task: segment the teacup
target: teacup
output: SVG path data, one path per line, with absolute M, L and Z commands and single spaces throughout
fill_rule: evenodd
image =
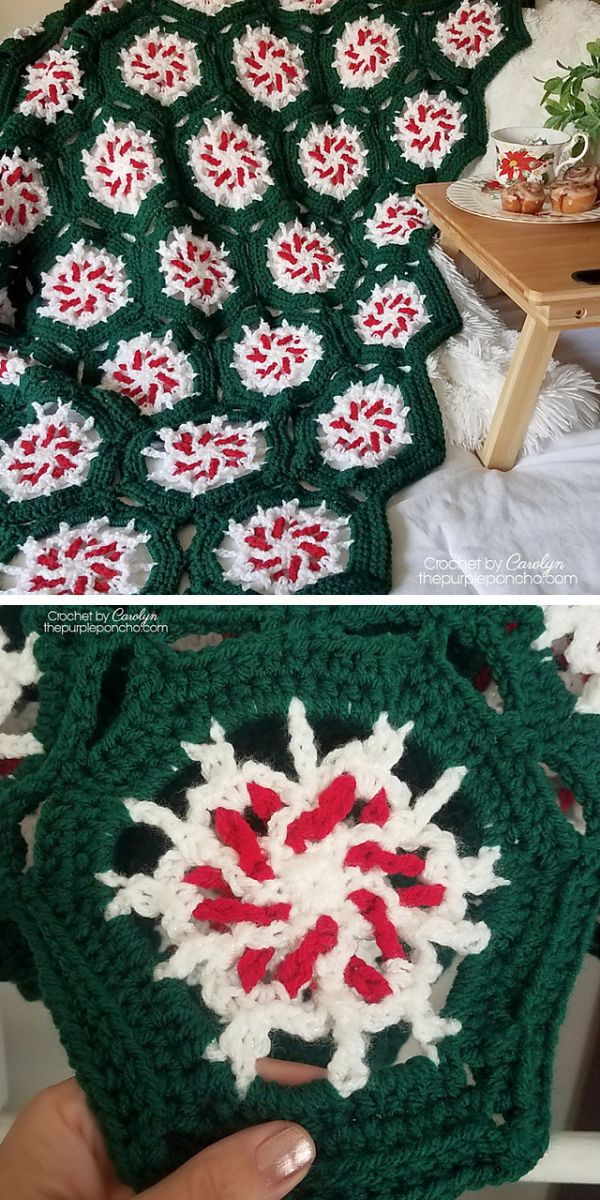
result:
M 564 131 L 541 127 L 507 127 L 493 132 L 491 136 L 496 148 L 496 180 L 505 185 L 534 178 L 545 184 L 549 183 L 566 169 L 580 161 L 587 153 L 591 141 L 587 133 L 579 133 L 572 136 Z M 578 154 L 571 153 L 579 141 L 584 146 Z

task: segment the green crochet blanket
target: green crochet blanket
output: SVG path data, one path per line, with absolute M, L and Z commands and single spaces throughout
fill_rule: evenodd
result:
M 390 587 L 390 539 L 384 506 L 391 495 L 437 466 L 445 456 L 441 417 L 427 372 L 427 355 L 460 328 L 460 318 L 428 251 L 431 233 L 425 208 L 413 195 L 416 182 L 453 179 L 487 146 L 484 87 L 511 56 L 529 42 L 517 0 L 73 0 L 62 12 L 2 43 L 0 58 L 0 586 L 15 593 L 170 594 L 190 584 L 192 593 L 385 593 Z
M 324 1200 L 351 1193 L 355 1200 L 452 1200 L 468 1188 L 515 1179 L 533 1166 L 547 1145 L 553 1048 L 571 986 L 592 937 L 600 898 L 600 717 L 566 688 L 544 641 L 543 611 L 534 607 L 165 608 L 144 631 L 89 632 L 94 613 L 72 621 L 64 636 L 42 632 L 48 611 L 26 610 L 26 638 L 10 643 L 23 689 L 37 678 L 41 705 L 29 756 L 11 765 L 0 789 L 1 972 L 47 1003 L 124 1180 L 140 1189 L 222 1134 L 275 1117 L 303 1122 L 313 1135 L 320 1153 L 302 1194 Z M 321 1065 L 328 1077 L 287 1089 L 256 1077 L 256 1058 L 267 1055 Z

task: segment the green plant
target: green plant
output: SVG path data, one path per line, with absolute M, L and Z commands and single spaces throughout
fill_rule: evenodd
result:
M 593 139 L 600 135 L 600 39 L 588 43 L 586 48 L 591 60 L 574 67 L 567 67 L 559 61 L 557 65 L 566 75 L 553 77 L 545 81 L 540 80 L 544 85 L 544 94 L 542 103 L 549 115 L 545 125 L 551 128 L 562 129 L 572 126 L 583 133 L 588 133 Z M 594 82 L 599 86 L 594 90 Z

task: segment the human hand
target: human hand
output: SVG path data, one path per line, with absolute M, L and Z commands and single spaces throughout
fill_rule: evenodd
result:
M 23 1110 L 0 1147 L 0 1200 L 130 1200 L 134 1191 L 119 1181 L 108 1155 L 101 1132 L 76 1081 L 72 1079 L 43 1091 Z M 281 1200 L 305 1177 L 315 1157 L 315 1147 L 309 1135 L 299 1126 L 283 1122 L 272 1122 L 242 1131 L 207 1148 L 166 1179 L 142 1194 L 141 1200 Z M 322 1072 L 280 1064 L 260 1073 L 281 1083 L 304 1082 Z

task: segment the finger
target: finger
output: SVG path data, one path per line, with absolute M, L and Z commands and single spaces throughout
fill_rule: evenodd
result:
M 272 1082 L 284 1086 L 300 1086 L 318 1079 L 327 1078 L 327 1071 L 323 1068 L 312 1066 L 302 1063 L 291 1062 L 274 1059 L 259 1059 L 257 1063 L 257 1074 L 266 1082 Z
M 315 1148 L 312 1139 L 302 1127 L 282 1122 L 274 1122 L 251 1128 L 215 1144 L 192 1159 L 167 1179 L 143 1194 L 140 1200 L 281 1200 L 306 1176 L 314 1160 Z

